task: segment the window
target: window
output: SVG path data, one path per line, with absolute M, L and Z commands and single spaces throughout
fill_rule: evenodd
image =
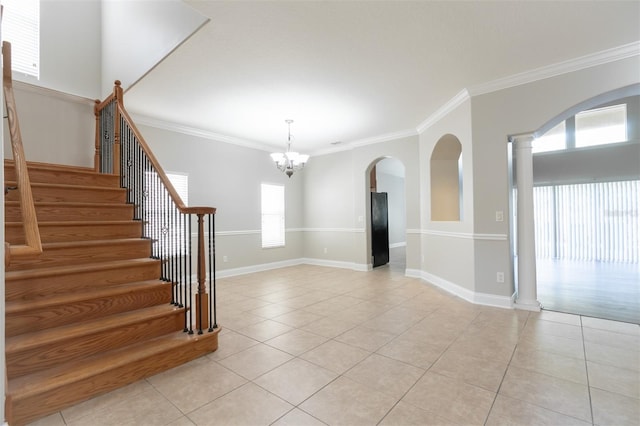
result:
M 566 149 L 566 122 L 562 121 L 540 137 L 535 139 L 532 143 L 532 152 L 535 153 L 552 151 Z
M 170 199 L 169 193 L 161 182 L 159 175 L 154 172 L 145 172 L 145 211 L 135 216 L 145 221 L 145 235 L 159 243 L 163 254 L 180 255 L 183 248 L 181 244 L 185 241 L 188 233 L 188 224 L 185 220 L 174 213 L 174 205 Z M 166 173 L 166 175 L 185 205 L 188 205 L 188 174 Z M 161 250 L 156 248 L 154 242 L 154 250 Z
M 627 141 L 627 113 L 626 104 L 612 106 L 584 111 L 575 115 L 576 139 L 576 147 L 583 147 Z
M 620 104 L 585 110 L 561 122 L 540 137 L 535 139 L 532 144 L 532 150 L 534 154 L 552 151 L 567 150 L 629 141 L 627 114 L 628 103 L 620 103 Z
M 262 218 L 261 222 L 262 232 L 262 248 L 281 247 L 285 245 L 285 209 L 284 186 L 280 185 L 261 184 L 261 206 Z
M 3 18 L 2 33 L 3 39 L 11 43 L 12 49 L 12 70 L 39 78 L 39 46 L 40 4 L 40 0 L 2 0 L 3 10 Z
M 185 205 L 188 206 L 188 174 L 172 173 L 166 173 L 167 177 L 182 200 Z
M 536 257 L 552 259 L 610 262 L 638 263 L 640 259 L 640 224 L 638 219 L 640 202 L 640 180 L 545 186 L 534 187 L 534 208 Z

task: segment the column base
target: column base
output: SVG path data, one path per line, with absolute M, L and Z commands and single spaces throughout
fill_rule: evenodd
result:
M 541 303 L 536 300 L 531 301 L 521 300 L 516 300 L 514 304 L 513 305 L 515 309 L 526 310 L 528 311 L 539 312 L 541 311 Z

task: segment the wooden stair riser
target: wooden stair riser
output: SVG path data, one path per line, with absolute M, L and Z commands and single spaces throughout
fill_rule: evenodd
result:
M 41 306 L 32 307 L 33 303 L 10 302 L 6 305 L 5 326 L 5 333 L 6 337 L 53 328 L 137 309 L 163 304 L 169 304 L 172 299 L 173 284 L 166 282 L 159 281 L 155 282 L 144 282 L 134 286 L 130 285 L 124 285 L 106 289 L 101 294 L 92 297 L 90 292 L 81 294 L 84 298 L 80 300 L 67 301 L 63 297 L 57 302 Z
M 31 259 L 17 259 L 12 262 L 6 270 L 12 271 L 52 267 L 68 265 L 74 265 L 135 258 L 148 258 L 151 254 L 151 241 L 142 239 L 132 239 L 128 240 L 109 240 L 98 244 L 89 242 L 71 243 L 53 243 L 55 246 L 44 244 L 42 254 Z M 72 246 L 65 246 L 68 244 Z
M 83 374 L 82 370 L 76 375 L 68 374 L 57 381 L 53 380 L 38 388 L 38 392 L 14 392 L 10 382 L 7 399 L 5 403 L 7 420 L 11 426 L 19 426 L 48 414 L 58 411 L 80 402 L 105 393 L 178 366 L 216 350 L 218 346 L 218 332 L 206 334 L 202 336 L 190 336 L 193 342 L 179 341 L 163 350 L 139 356 L 133 350 L 129 356 L 131 360 L 127 362 L 105 363 L 90 366 L 92 374 Z
M 27 166 L 31 183 L 52 183 L 69 185 L 96 186 L 116 188 L 120 187 L 120 176 L 96 173 L 86 168 L 66 166 L 46 165 L 39 165 L 35 163 L 28 163 Z M 5 162 L 5 181 L 15 181 L 16 179 L 13 164 Z
M 160 278 L 161 264 L 159 260 L 147 259 L 149 260 L 125 262 L 115 267 L 109 266 L 99 267 L 88 270 L 80 270 L 61 273 L 54 267 L 49 275 L 46 270 L 42 270 L 40 274 L 22 274 L 21 271 L 7 272 L 5 276 L 5 297 L 7 301 L 24 300 L 35 300 L 53 296 L 57 296 L 71 292 L 90 290 L 95 288 L 156 279 Z
M 129 238 L 137 238 L 142 236 L 142 221 L 124 221 L 76 222 L 66 221 L 68 222 L 43 222 L 39 223 L 39 227 L 42 243 L 80 241 L 99 240 Z M 5 240 L 11 244 L 24 244 L 24 233 L 21 222 L 10 222 L 5 224 Z
M 39 222 L 52 221 L 77 221 L 82 220 L 93 221 L 132 220 L 133 216 L 134 206 L 125 204 L 94 204 L 72 203 L 35 203 L 36 216 Z M 13 201 L 5 203 L 5 221 L 13 222 L 17 222 L 21 221 L 21 213 L 19 203 Z
M 106 187 L 89 187 L 74 185 L 57 185 L 38 183 L 33 183 L 31 185 L 34 202 L 76 202 L 99 203 L 126 203 L 126 189 Z M 5 196 L 5 201 L 19 201 L 19 192 L 12 190 Z M 4 182 L 8 186 L 15 187 L 18 185 L 14 182 Z
M 217 349 L 219 329 L 200 335 L 183 333 L 185 317 L 193 313 L 171 305 L 173 284 L 161 281 L 161 260 L 150 259 L 150 241 L 141 239 L 144 223 L 133 219 L 134 205 L 126 205 L 126 190 L 121 189 L 119 176 L 99 174 L 88 168 L 34 163 L 27 163 L 44 252 L 40 257 L 27 260 L 14 259 L 15 263 L 5 273 L 6 398 L 4 415 L 11 426 L 18 426 L 87 399 L 177 366 Z M 14 245 L 25 244 L 17 192 L 12 191 L 5 198 L 5 240 Z M 5 185 L 16 179 L 12 162 L 5 160 Z M 125 239 L 137 239 L 134 243 L 111 241 Z M 88 243 L 67 245 L 55 243 L 77 243 L 81 241 Z
M 34 344 L 29 349 L 13 351 L 12 341 L 15 337 L 7 338 L 6 349 L 6 374 L 9 379 L 53 367 L 61 363 L 77 360 L 107 351 L 123 347 L 147 339 L 160 336 L 183 329 L 184 310 L 168 305 L 166 315 L 150 318 L 142 311 L 136 321 L 106 329 L 92 330 L 87 330 L 86 334 L 77 334 L 66 336 L 62 333 L 58 333 L 59 340 L 45 344 L 41 344 L 34 339 Z

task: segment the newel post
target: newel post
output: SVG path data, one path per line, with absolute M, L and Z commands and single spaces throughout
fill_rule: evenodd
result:
M 205 253 L 204 230 L 204 213 L 198 213 L 198 238 L 197 245 L 198 249 L 197 258 L 197 271 L 198 291 L 196 297 L 196 323 L 198 330 L 198 334 L 203 334 L 203 329 L 209 327 L 208 319 L 209 317 L 209 303 L 206 285 L 206 264 Z
M 112 173 L 119 176 L 121 172 L 120 167 L 121 157 L 120 159 L 121 137 L 121 109 L 123 106 L 123 91 L 120 81 L 116 79 L 114 89 L 114 97 L 116 104 L 114 119 L 114 140 L 113 163 L 113 168 Z
M 94 113 L 96 122 L 95 141 L 94 166 L 95 172 L 101 172 L 100 168 L 101 158 L 101 136 L 100 116 L 101 112 L 99 108 L 101 101 L 96 98 L 94 108 Z

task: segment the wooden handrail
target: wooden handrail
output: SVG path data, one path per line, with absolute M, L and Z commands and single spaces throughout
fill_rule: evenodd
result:
M 215 214 L 216 209 L 212 207 L 187 207 L 160 165 L 160 164 L 125 108 L 123 100 L 123 91 L 120 80 L 115 80 L 114 92 L 102 102 L 96 101 L 95 110 L 96 117 L 98 117 L 99 112 L 111 102 L 114 101 L 117 103 L 117 112 L 116 116 L 122 115 L 122 116 L 132 130 L 140 145 L 152 164 L 162 182 L 167 189 L 172 200 L 181 213 L 190 214 Z M 115 137 L 115 144 L 119 146 L 119 140 L 120 136 L 118 130 Z M 114 163 L 114 174 L 119 174 L 119 168 Z M 119 130 L 119 120 L 116 119 L 116 125 Z M 97 135 L 97 140 L 96 144 L 98 144 L 100 135 Z M 114 158 L 119 159 L 119 155 L 114 154 Z M 95 163 L 98 164 L 98 159 Z
M 122 188 L 127 188 L 127 201 L 135 205 L 134 217 L 145 222 L 143 237 L 152 239 L 152 256 L 162 260 L 162 279 L 176 283 L 173 302 L 178 306 L 185 306 L 185 332 L 194 333 L 190 307 L 195 306 L 195 322 L 199 335 L 206 329 L 211 333 L 217 326 L 215 311 L 215 267 L 214 218 L 216 207 L 186 206 L 141 133 L 124 107 L 123 92 L 120 81 L 116 81 L 112 94 L 103 101 L 96 100 L 94 110 L 96 118 L 95 167 L 97 172 L 118 175 Z M 191 301 L 193 278 L 192 269 L 195 265 L 196 285 L 195 301 Z M 196 220 L 197 241 L 192 248 L 191 227 Z M 205 221 L 208 225 L 209 239 L 208 254 L 205 245 Z M 181 229 L 179 239 L 173 238 L 170 228 Z M 166 213 L 158 203 L 160 197 L 163 206 L 167 207 Z M 192 261 L 192 255 L 196 256 L 196 266 Z M 207 277 L 207 265 L 210 271 Z M 206 286 L 208 279 L 209 293 Z
M 10 257 L 31 256 L 42 253 L 42 247 L 29 176 L 23 146 L 13 89 L 11 65 L 11 44 L 6 41 L 2 43 L 3 67 L 3 89 L 6 106 L 15 171 L 20 197 L 20 204 L 25 235 L 25 245 L 10 245 Z

